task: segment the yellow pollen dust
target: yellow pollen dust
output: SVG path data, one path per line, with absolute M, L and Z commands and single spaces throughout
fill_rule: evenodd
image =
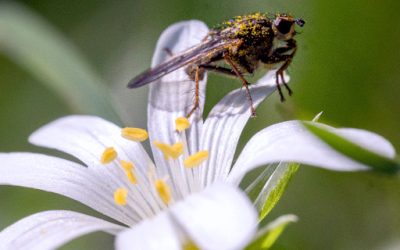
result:
M 140 142 L 144 141 L 148 138 L 148 134 L 146 130 L 139 128 L 126 127 L 121 130 L 121 135 L 126 139 L 131 140 L 136 142 Z
M 107 147 L 103 152 L 100 160 L 102 164 L 106 164 L 111 162 L 117 157 L 117 153 L 113 147 Z
M 183 154 L 183 150 L 184 148 L 183 143 L 178 142 L 173 145 L 171 145 L 159 142 L 160 141 L 153 141 L 154 145 L 160 150 L 162 151 L 166 159 L 169 159 L 169 157 L 173 159 L 177 159 L 179 156 Z
M 133 184 L 137 184 L 137 180 L 136 176 L 133 171 L 134 165 L 132 162 L 121 160 L 120 163 L 122 167 L 125 171 L 125 173 L 129 181 Z
M 185 117 L 180 117 L 175 120 L 175 122 L 176 130 L 181 132 L 182 131 L 183 131 L 189 128 L 190 127 L 190 123 L 188 119 Z
M 188 241 L 183 244 L 183 250 L 200 250 L 195 243 L 191 240 Z
M 208 159 L 208 151 L 204 150 L 202 151 L 200 151 L 194 154 L 189 156 L 189 157 L 185 159 L 183 163 L 186 168 L 193 168 L 199 165 L 203 162 Z
M 114 201 L 117 205 L 124 206 L 128 203 L 127 202 L 128 190 L 125 188 L 118 188 L 114 193 Z
M 163 202 L 167 205 L 170 203 L 171 199 L 171 192 L 170 188 L 166 182 L 162 179 L 157 179 L 154 184 L 157 191 L 159 195 L 159 196 Z

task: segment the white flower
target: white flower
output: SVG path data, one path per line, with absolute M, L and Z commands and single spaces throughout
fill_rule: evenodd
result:
M 193 244 L 202 249 L 241 249 L 252 239 L 257 227 L 257 213 L 245 195 L 236 187 L 248 171 L 267 164 L 283 162 L 295 162 L 343 171 L 369 169 L 366 165 L 351 159 L 334 150 L 311 133 L 298 121 L 285 122 L 263 129 L 250 140 L 234 164 L 233 160 L 237 144 L 242 130 L 250 116 L 249 105 L 242 90 L 233 91 L 216 105 L 203 123 L 202 116 L 206 79 L 201 82 L 201 108 L 192 115 L 188 129 L 185 119 L 176 119 L 183 116 L 191 109 L 193 84 L 182 70 L 178 70 L 151 84 L 148 111 L 148 128 L 154 161 L 148 155 L 140 142 L 147 138 L 147 131 L 134 128 L 121 128 L 100 118 L 88 116 L 70 116 L 59 119 L 43 127 L 31 135 L 30 142 L 36 145 L 56 149 L 76 157 L 82 164 L 59 158 L 33 153 L 0 153 L 0 184 L 29 187 L 57 193 L 81 202 L 115 220 L 118 224 L 70 211 L 48 211 L 28 216 L 0 232 L 0 249 L 51 249 L 84 234 L 100 230 L 117 235 L 116 249 L 182 249 Z M 167 29 L 159 40 L 152 65 L 157 65 L 168 57 L 165 48 L 178 52 L 195 44 L 205 36 L 207 29 L 203 23 L 196 21 L 177 23 Z M 326 130 L 383 156 L 393 158 L 395 154 L 392 146 L 378 135 L 365 131 L 353 129 L 336 129 L 322 125 L 318 125 Z M 273 71 L 262 78 L 251 90 L 255 106 L 275 91 L 275 80 Z

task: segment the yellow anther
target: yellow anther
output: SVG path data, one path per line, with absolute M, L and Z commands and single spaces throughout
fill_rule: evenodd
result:
M 121 160 L 120 163 L 122 167 L 125 171 L 125 173 L 129 181 L 133 184 L 137 184 L 137 180 L 136 176 L 133 171 L 134 166 L 132 162 Z
M 176 159 L 181 155 L 183 154 L 183 150 L 184 148 L 183 143 L 176 143 L 173 145 L 171 145 L 163 143 L 156 141 L 153 142 L 156 147 L 163 152 L 166 159 L 169 159 L 169 157 Z
M 148 134 L 146 130 L 138 128 L 126 127 L 121 130 L 121 136 L 125 138 L 133 141 L 140 142 L 145 140 L 148 138 Z
M 130 171 L 132 170 L 134 166 L 132 162 L 121 160 L 120 159 L 120 163 L 122 167 L 125 171 Z
M 170 203 L 171 199 L 171 193 L 170 188 L 166 182 L 162 179 L 157 179 L 154 184 L 157 191 L 159 195 L 159 196 L 163 202 L 167 205 Z
M 125 188 L 118 188 L 114 193 L 114 201 L 117 205 L 124 206 L 128 203 L 127 202 L 128 190 Z
M 191 168 L 195 167 L 199 165 L 204 161 L 208 159 L 208 151 L 204 150 L 205 151 L 200 151 L 194 154 L 189 156 L 189 157 L 184 160 L 184 166 L 187 168 Z
M 103 152 L 101 158 L 101 162 L 102 164 L 106 164 L 111 162 L 117 157 L 117 153 L 113 147 L 107 147 Z
M 179 131 L 183 131 L 189 128 L 190 127 L 190 123 L 188 119 L 185 117 L 180 117 L 175 120 L 175 122 L 176 130 Z

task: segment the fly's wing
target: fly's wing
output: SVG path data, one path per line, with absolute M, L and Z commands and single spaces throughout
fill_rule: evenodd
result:
M 128 84 L 128 88 L 135 88 L 140 87 L 158 79 L 165 75 L 182 67 L 189 64 L 199 62 L 211 53 L 216 52 L 221 52 L 227 48 L 227 46 L 232 45 L 238 42 L 237 40 L 233 40 L 211 39 L 189 49 L 173 57 L 169 60 L 154 67 L 142 73 L 131 80 Z

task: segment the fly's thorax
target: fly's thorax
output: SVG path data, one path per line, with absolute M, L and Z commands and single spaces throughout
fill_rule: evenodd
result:
M 279 55 L 289 55 L 293 54 L 296 48 L 295 44 L 296 45 L 294 40 L 283 40 L 277 37 L 273 38 L 272 47 L 268 55 L 268 56 Z
M 263 55 L 267 55 L 271 49 L 273 45 L 274 34 L 272 30 L 268 21 L 264 20 L 247 20 L 244 22 L 238 23 L 232 27 L 228 28 L 223 32 L 227 33 L 224 35 L 229 35 L 229 39 L 232 39 L 240 41 L 237 45 L 230 47 L 228 51 L 230 58 L 241 68 L 245 70 L 242 72 L 252 73 L 258 66 L 260 59 Z
M 296 41 L 293 39 L 287 40 L 283 40 L 278 38 L 274 38 L 273 45 L 271 49 L 268 54 L 261 58 L 261 61 L 269 67 L 276 68 L 280 68 L 279 66 L 287 65 L 284 67 L 287 67 L 290 63 L 295 54 L 297 47 Z

